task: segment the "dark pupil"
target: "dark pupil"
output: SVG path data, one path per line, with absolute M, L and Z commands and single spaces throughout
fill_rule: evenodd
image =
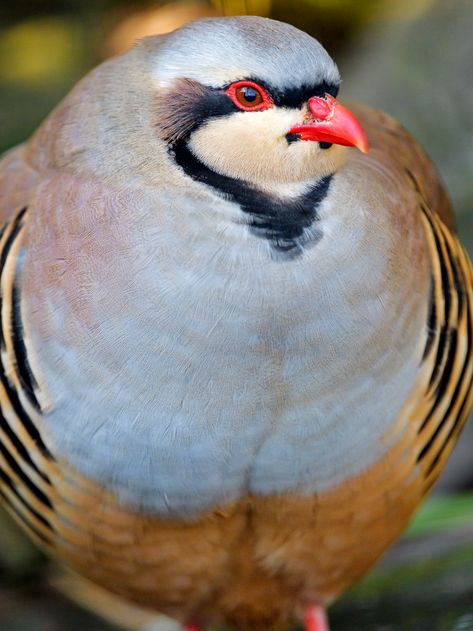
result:
M 257 98 L 258 94 L 258 92 L 254 89 L 250 87 L 244 87 L 243 90 L 244 97 L 247 101 L 252 102 Z

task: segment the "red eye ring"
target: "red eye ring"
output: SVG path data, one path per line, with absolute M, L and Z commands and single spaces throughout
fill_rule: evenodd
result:
M 226 94 L 230 97 L 235 105 L 240 109 L 244 111 L 261 111 L 272 107 L 273 103 L 267 92 L 260 86 L 256 83 L 251 81 L 244 80 L 242 81 L 238 81 L 232 84 L 225 90 Z M 254 104 L 253 104 L 245 98 L 244 91 L 245 88 L 253 91 L 257 93 Z

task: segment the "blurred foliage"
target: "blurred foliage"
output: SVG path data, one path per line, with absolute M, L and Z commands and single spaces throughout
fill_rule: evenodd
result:
M 399 567 L 381 566 L 347 594 L 335 605 L 331 614 L 332 627 L 338 631 L 350 631 L 357 628 L 367 631 L 473 631 L 473 545 L 462 544 L 440 554 L 431 549 L 430 557 L 420 560 L 408 559 Z M 469 534 L 473 536 L 473 528 Z
M 110 54 L 115 54 L 130 46 L 134 40 L 151 32 L 165 32 L 199 16 L 249 14 L 265 15 L 292 23 L 317 37 L 335 54 L 345 50 L 365 25 L 372 22 L 406 18 L 426 9 L 430 0 L 297 0 L 290 2 L 282 0 L 201 0 L 174 2 L 115 0 L 17 0 L 13 2 L 2 2 L 0 8 L 0 152 L 27 138 L 51 109 L 83 74 Z
M 356 628 L 371 631 L 473 631 L 473 494 L 461 494 L 452 497 L 431 498 L 421 507 L 401 541 L 393 548 L 373 571 L 339 600 L 331 610 L 332 627 L 338 631 L 349 631 Z
M 353 628 L 373 631 L 473 631 L 473 493 L 447 497 L 431 498 L 420 508 L 404 537 L 386 556 L 374 570 L 335 604 L 331 616 L 333 627 L 338 631 L 348 631 Z
M 3 63 L 0 69 L 0 80 L 4 83 L 22 85 L 26 87 L 31 86 L 38 89 L 43 86 L 47 89 L 66 80 L 70 76 L 75 76 L 79 74 L 84 64 L 83 51 L 76 43 L 82 38 L 82 30 L 79 24 L 70 18 L 46 17 L 39 20 L 26 20 L 14 25 L 5 31 L 0 41 L 0 57 L 4 59 L 8 58 L 8 63 Z
M 428 501 L 421 506 L 406 533 L 408 537 L 418 536 L 460 527 L 464 525 L 473 527 L 473 494 L 464 493 L 466 494 L 454 494 L 430 498 Z

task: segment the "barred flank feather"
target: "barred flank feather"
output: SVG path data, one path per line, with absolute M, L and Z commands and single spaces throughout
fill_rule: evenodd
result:
M 472 403 L 473 387 L 473 355 L 472 351 L 473 317 L 472 267 L 467 255 L 459 242 L 436 215 L 422 203 L 421 210 L 427 235 L 432 267 L 432 286 L 428 326 L 429 336 L 424 356 L 424 368 L 431 371 L 428 387 L 424 394 L 428 403 L 427 411 L 419 429 L 419 450 L 417 461 L 424 471 L 426 488 L 430 488 L 442 469 L 445 459 L 451 451 L 465 422 Z

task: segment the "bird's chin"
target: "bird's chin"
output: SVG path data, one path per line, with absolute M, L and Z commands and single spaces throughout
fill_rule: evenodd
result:
M 303 181 L 318 179 L 335 173 L 345 164 L 347 155 L 347 147 L 330 143 L 311 141 L 303 141 L 298 138 L 294 138 L 290 132 L 286 136 L 287 153 L 288 155 L 285 161 L 285 167 L 292 175 L 292 182 Z
M 239 146 L 233 148 L 231 152 L 223 151 L 210 153 L 206 151 L 207 143 L 202 143 L 193 138 L 188 144 L 189 149 L 195 157 L 208 168 L 223 176 L 247 182 L 263 190 L 271 191 L 282 187 L 303 185 L 333 174 L 346 162 L 346 147 L 335 145 L 328 147 L 321 146 L 319 142 L 291 142 L 284 136 L 266 144 L 264 154 L 256 155 L 246 150 L 244 143 Z
M 314 180 L 333 174 L 343 162 L 344 149 L 335 145 L 325 150 L 318 142 L 290 142 L 287 136 L 292 127 L 298 123 L 298 116 L 289 111 L 275 111 L 270 110 L 251 115 L 239 113 L 229 118 L 216 118 L 195 130 L 189 137 L 188 145 L 194 156 L 209 168 L 224 176 L 249 182 L 258 187 L 267 187 L 300 183 Z

